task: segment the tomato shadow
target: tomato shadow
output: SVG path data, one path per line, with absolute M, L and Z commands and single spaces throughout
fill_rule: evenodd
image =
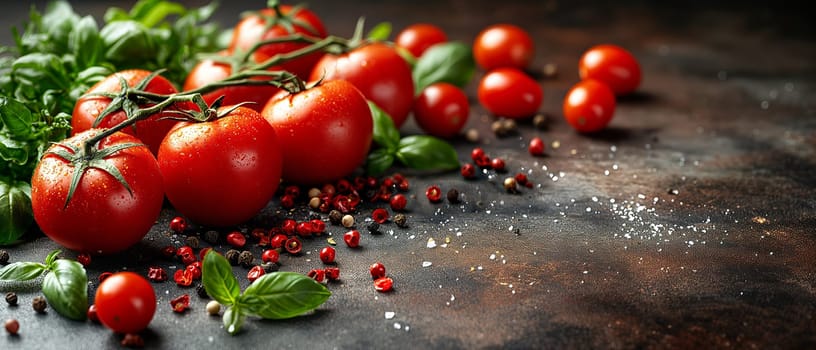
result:
M 660 101 L 659 97 L 656 94 L 645 91 L 636 91 L 629 94 L 624 95 L 616 97 L 616 101 L 620 104 L 625 105 L 637 105 L 652 104 Z
M 594 133 L 581 133 L 580 136 L 587 139 L 591 139 L 597 141 L 604 141 L 610 143 L 626 143 L 639 142 L 656 143 L 657 139 L 656 135 L 660 129 L 658 128 L 648 128 L 634 129 L 611 126 Z

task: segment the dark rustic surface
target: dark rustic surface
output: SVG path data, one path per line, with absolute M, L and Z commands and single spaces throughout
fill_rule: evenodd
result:
M 348 36 L 357 17 L 364 14 L 370 24 L 388 19 L 397 28 L 423 20 L 441 25 L 453 39 L 471 41 L 479 30 L 490 23 L 511 22 L 527 28 L 537 41 L 536 67 L 552 61 L 560 67 L 557 79 L 540 81 L 546 93 L 542 110 L 554 115 L 549 130 L 541 131 L 522 123 L 519 135 L 498 139 L 489 132 L 490 119 L 475 101 L 475 81 L 468 89 L 474 103 L 469 127 L 480 129 L 487 153 L 506 158 L 511 171 L 526 171 L 537 186 L 514 196 L 502 192 L 501 177 L 465 181 L 457 174 L 409 174 L 412 184 L 408 230 L 385 224 L 383 235 L 364 235 L 361 250 L 337 246 L 342 282 L 328 285 L 334 294 L 315 314 L 284 321 L 248 321 L 242 333 L 233 337 L 224 331 L 219 318 L 205 316 L 205 301 L 193 296 L 192 309 L 185 314 L 173 314 L 167 301 L 183 293 L 196 293 L 169 283 L 154 284 L 160 302 L 156 315 L 145 335 L 148 348 L 786 348 L 816 348 L 816 104 L 816 51 L 813 26 L 802 9 L 755 3 L 667 6 L 630 2 L 593 6 L 540 1 L 370 2 L 311 2 L 311 8 L 324 17 L 329 29 Z M 628 47 L 642 63 L 644 80 L 638 94 L 621 100 L 608 130 L 593 136 L 575 134 L 560 117 L 560 104 L 568 88 L 577 81 L 577 60 L 585 48 L 605 41 Z M 0 306 L 0 318 L 20 319 L 20 337 L 0 336 L 0 348 L 118 348 L 118 337 L 97 324 L 68 321 L 52 312 L 36 316 L 29 305 L 36 293 L 22 292 L 20 307 Z M 168 209 L 143 243 L 121 256 L 94 259 L 88 273 L 93 282 L 102 271 L 129 270 L 145 273 L 148 265 L 180 266 L 156 257 L 159 246 L 178 243 L 179 237 L 165 233 L 171 213 Z M 283 256 L 281 269 L 302 272 L 322 265 L 316 255 L 326 240 L 318 238 L 306 241 L 307 255 L 295 258 Z M 9 249 L 13 261 L 40 260 L 57 245 L 42 236 Z M 395 292 L 381 295 L 373 290 L 366 266 L 381 260 L 395 281 Z M 430 183 L 461 190 L 464 201 L 459 205 L 427 203 L 422 193 Z M 224 1 L 223 23 L 231 26 L 238 13 L 263 2 Z M 548 144 L 547 157 L 534 158 L 525 153 L 526 142 L 537 134 Z M 111 2 L 77 3 L 79 11 L 98 13 Z M 20 21 L 23 8 L 1 14 L 3 26 Z M 466 161 L 473 144 L 455 141 L 461 160 Z M 361 222 L 371 210 L 367 206 L 356 217 Z M 345 231 L 329 225 L 328 231 L 337 236 Z M 278 207 L 273 201 L 261 221 Z M 427 248 L 429 237 L 440 246 Z M 411 124 L 403 132 L 417 131 Z

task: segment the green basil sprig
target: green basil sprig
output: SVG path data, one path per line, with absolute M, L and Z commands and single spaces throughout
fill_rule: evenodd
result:
M 379 147 L 369 153 L 366 164 L 366 172 L 373 175 L 382 173 L 394 164 L 395 160 L 410 168 L 421 170 L 447 170 L 459 167 L 458 155 L 453 147 L 443 140 L 429 135 L 413 135 L 400 138 L 400 134 L 389 115 L 369 100 L 369 104 L 374 122 L 374 131 L 373 140 Z
M 313 310 L 325 302 L 331 294 L 325 286 L 304 275 L 292 272 L 275 272 L 263 275 L 252 283 L 242 294 L 236 278 L 228 261 L 220 254 L 210 251 L 204 257 L 202 269 L 202 282 L 208 295 L 226 307 L 222 320 L 226 331 L 233 335 L 239 332 L 247 316 L 255 316 L 267 319 L 283 319 L 295 317 L 307 312 Z
M 475 63 L 470 46 L 460 42 L 448 42 L 431 46 L 428 50 L 423 53 L 414 66 L 412 71 L 416 94 L 419 94 L 425 87 L 438 82 L 446 82 L 461 87 L 463 87 L 469 83 L 475 71 Z
M 19 283 L 33 280 L 43 275 L 42 290 L 48 302 L 54 310 L 65 317 L 76 320 L 85 320 L 88 308 L 88 284 L 87 275 L 83 266 L 74 260 L 58 259 L 59 250 L 55 250 L 47 256 L 44 263 L 26 262 L 15 262 L 0 269 L 0 282 L 13 283 Z

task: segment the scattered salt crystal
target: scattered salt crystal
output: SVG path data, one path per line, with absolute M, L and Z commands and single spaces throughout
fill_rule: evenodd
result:
M 427 248 L 435 248 L 437 245 L 435 240 L 433 239 L 435 238 L 429 238 L 427 242 Z
M 432 264 L 433 263 L 429 261 L 425 261 L 422 263 L 422 267 L 430 267 Z
M 494 260 L 496 259 L 496 255 L 495 254 L 491 254 L 489 257 L 490 260 Z
M 402 325 L 400 323 L 396 322 L 393 325 L 394 329 L 397 329 L 398 330 L 402 328 Z
M 395 312 L 390 311 L 386 311 L 384 315 L 386 317 L 384 318 L 389 320 L 394 318 L 395 316 Z

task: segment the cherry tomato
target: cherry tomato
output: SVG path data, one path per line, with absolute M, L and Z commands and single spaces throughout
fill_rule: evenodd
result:
M 277 130 L 283 153 L 284 164 L 283 177 L 287 182 L 303 184 L 319 184 L 331 182 L 350 174 L 365 161 L 371 143 L 373 131 L 373 123 L 369 107 L 363 95 L 349 82 L 342 80 L 337 80 L 323 83 L 313 88 L 294 94 L 282 93 L 270 100 L 262 112 L 265 119 Z
M 118 272 L 105 279 L 97 289 L 94 302 L 96 306 L 98 319 L 105 326 L 118 333 L 137 333 L 147 328 L 154 315 L 156 307 L 156 298 L 154 289 L 146 279 L 134 272 Z
M 531 117 L 536 113 L 542 101 L 543 93 L 542 89 L 537 82 L 518 69 L 512 68 L 499 68 L 490 72 L 481 79 L 478 89 L 478 98 L 481 104 L 490 112 L 498 116 L 516 119 Z
M 608 85 L 616 95 L 622 95 L 630 93 L 637 89 L 641 80 L 641 70 L 638 62 L 633 55 L 621 47 L 614 45 L 605 44 L 592 47 L 584 53 L 579 62 L 579 75 L 582 80 L 593 79 L 600 81 Z
M 457 87 L 448 83 L 436 83 L 424 88 L 414 103 L 414 116 L 418 125 L 428 134 L 443 138 L 451 138 L 457 135 L 468 120 L 469 112 L 469 102 L 465 93 Z
M 242 223 L 258 213 L 274 195 L 280 181 L 282 164 L 281 150 L 275 130 L 254 110 L 240 106 L 220 118 L 210 122 L 196 123 L 182 122 L 168 134 L 159 150 L 158 161 L 167 191 L 167 198 L 179 213 L 199 224 L 223 227 Z M 218 113 L 226 113 L 230 106 L 219 108 Z
M 402 30 L 397 36 L 395 41 L 396 45 L 405 49 L 411 53 L 415 57 L 419 57 L 430 47 L 436 44 L 446 42 L 448 37 L 440 28 L 434 25 L 425 23 L 418 23 L 409 26 Z
M 299 6 L 280 5 L 281 14 L 287 19 L 281 19 L 273 8 L 266 8 L 244 17 L 234 28 L 229 51 L 241 50 L 245 52 L 261 41 L 288 36 L 294 34 L 302 34 L 309 37 L 318 38 L 323 38 L 327 37 L 327 32 L 321 20 L 316 14 L 309 10 Z M 286 62 L 277 67 L 271 67 L 270 70 L 285 70 L 293 73 L 302 78 L 308 77 L 312 69 L 322 56 L 322 52 L 317 52 Z M 306 47 L 308 43 L 288 42 L 286 43 L 276 43 L 263 45 L 254 53 L 253 57 L 256 62 L 262 62 L 276 55 L 291 52 Z
M 268 100 L 281 89 L 271 85 L 241 85 L 222 88 L 202 95 L 207 104 L 211 104 L 220 97 L 225 96 L 221 104 L 225 106 L 239 104 L 245 102 L 252 102 L 244 106 L 255 110 L 260 111 Z M 196 89 L 209 84 L 217 82 L 226 78 L 231 75 L 231 68 L 228 64 L 209 59 L 205 59 L 200 62 L 191 70 L 184 83 L 183 90 L 188 91 Z
M 414 96 L 414 86 L 410 68 L 403 58 L 391 47 L 381 44 L 370 44 L 338 56 L 332 55 L 325 55 L 312 72 L 310 80 L 315 81 L 322 78 L 326 81 L 337 80 L 348 80 L 368 99 L 374 102 L 390 116 L 398 129 L 405 122 L 412 107 Z
M 111 75 L 102 80 L 89 89 L 86 94 L 79 98 L 72 113 L 72 136 L 95 127 L 94 123 L 98 116 L 107 108 L 111 101 L 108 97 L 89 94 L 102 93 L 116 93 L 121 91 L 120 79 L 124 79 L 130 87 L 136 86 L 152 73 L 145 70 L 134 69 L 121 71 Z M 132 127 L 126 128 L 121 131 L 135 136 L 148 146 L 151 152 L 155 155 L 158 151 L 159 145 L 169 130 L 176 124 L 176 120 L 166 119 L 173 116 L 169 113 L 159 113 L 137 123 Z M 160 76 L 156 76 L 145 86 L 144 91 L 159 94 L 170 94 L 178 92 L 170 81 Z M 103 119 L 96 127 L 101 128 L 109 128 L 119 124 L 127 118 L 124 110 L 120 110 L 110 114 Z
M 153 225 L 160 212 L 164 196 L 160 171 L 154 157 L 145 146 L 136 146 L 123 149 L 104 158 L 105 162 L 118 169 L 130 190 L 108 173 L 95 167 L 88 168 L 82 176 L 70 201 L 65 205 L 76 165 L 52 153 L 46 153 L 35 168 L 31 183 L 32 187 L 31 194 L 34 217 L 41 230 L 54 241 L 67 248 L 80 252 L 106 254 L 122 251 L 140 241 Z M 65 144 L 81 148 L 85 141 L 100 133 L 100 129 L 91 129 L 51 146 L 47 152 L 63 150 L 73 153 Z M 106 148 L 127 143 L 141 143 L 139 139 L 121 132 L 117 132 L 102 140 L 97 147 Z
M 473 50 L 474 58 L 479 65 L 487 71 L 502 67 L 512 67 L 520 69 L 527 68 L 534 58 L 535 51 L 533 41 L 528 33 L 523 29 L 517 26 L 509 24 L 496 24 L 485 29 L 479 33 L 473 45 Z
M 594 132 L 602 129 L 609 123 L 613 116 L 616 103 L 614 94 L 608 86 L 596 80 L 585 80 L 572 87 L 564 100 L 563 107 L 563 112 L 566 119 L 571 126 L 580 132 Z

